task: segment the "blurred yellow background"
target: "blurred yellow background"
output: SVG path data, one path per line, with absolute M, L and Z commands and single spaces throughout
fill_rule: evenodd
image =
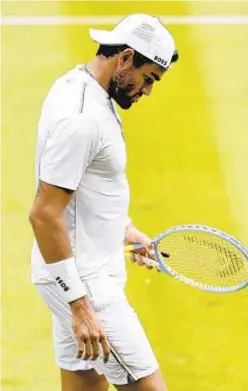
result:
M 247 178 L 248 108 L 248 24 L 193 24 L 168 25 L 174 35 L 181 59 L 155 88 L 151 97 L 145 98 L 128 112 L 122 112 L 128 155 L 128 174 L 131 190 L 131 203 L 130 214 L 136 225 L 152 236 L 169 226 L 186 223 L 199 223 L 217 227 L 236 236 L 248 245 L 248 183 Z M 61 25 L 27 26 L 2 26 L 2 377 L 2 391 L 59 391 L 58 371 L 54 363 L 50 326 L 50 314 L 29 282 L 29 263 L 32 235 L 28 220 L 28 213 L 34 197 L 34 154 L 37 123 L 42 102 L 52 82 L 76 64 L 89 61 L 98 48 L 89 38 L 87 25 Z M 169 278 L 133 265 L 128 265 L 129 280 L 127 286 L 128 295 L 143 323 L 161 365 L 170 391 L 248 391 L 248 290 L 228 295 L 216 295 L 195 290 Z M 26 3 L 20 1 L 1 3 L 4 16 L 69 16 L 124 15 L 134 12 L 146 12 L 159 15 L 248 15 L 248 3 L 240 2 L 67 2 L 44 2 Z M 112 28 L 110 25 L 99 25 L 100 28 Z

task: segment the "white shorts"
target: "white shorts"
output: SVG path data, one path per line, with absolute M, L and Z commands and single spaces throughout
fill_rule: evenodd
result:
M 128 368 L 135 380 L 148 376 L 155 372 L 158 368 L 158 364 L 145 333 L 135 312 L 128 302 L 123 289 L 117 279 L 109 276 L 108 277 L 89 280 L 85 282 L 89 298 L 93 307 L 98 314 L 102 323 L 107 336 L 113 347 Z M 54 283 L 49 283 L 45 284 L 36 284 L 38 290 L 41 296 L 52 311 L 53 323 L 53 338 L 57 365 L 63 369 L 72 371 L 94 369 L 100 374 L 104 374 L 108 381 L 113 384 L 120 385 L 128 384 L 130 379 L 127 372 L 117 361 L 115 357 L 111 354 L 108 363 L 104 364 L 101 356 L 95 361 L 85 361 L 76 358 L 77 349 L 77 345 L 72 328 L 71 310 L 68 304 L 64 302 L 60 292 Z

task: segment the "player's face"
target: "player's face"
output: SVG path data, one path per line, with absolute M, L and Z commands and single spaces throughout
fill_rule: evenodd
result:
M 154 82 L 160 80 L 164 73 L 164 69 L 154 63 L 147 63 L 138 68 L 133 67 L 131 58 L 131 61 L 128 65 L 125 61 L 123 64 L 125 66 L 119 66 L 110 82 L 108 91 L 111 97 L 119 104 L 121 108 L 125 109 L 129 109 L 133 103 L 137 103 L 142 96 L 143 95 L 149 96 L 152 90 Z

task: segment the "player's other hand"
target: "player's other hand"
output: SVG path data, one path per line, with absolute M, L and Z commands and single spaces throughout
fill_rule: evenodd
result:
M 139 266 L 143 266 L 144 265 L 149 269 L 153 269 L 154 265 L 147 265 L 145 262 L 145 258 L 147 258 L 151 260 L 155 260 L 155 253 L 151 238 L 150 238 L 144 233 L 140 231 L 134 226 L 131 224 L 127 227 L 126 231 L 125 240 L 125 245 L 138 243 L 143 244 L 144 247 L 140 249 L 131 251 L 129 255 L 129 259 L 133 262 L 136 262 Z M 160 271 L 159 267 L 156 267 L 157 270 Z
M 77 341 L 78 347 L 77 358 L 81 358 L 84 360 L 95 360 L 98 358 L 100 345 L 101 345 L 103 352 L 103 358 L 105 363 L 108 361 L 110 353 L 109 345 L 105 333 L 96 313 L 95 313 L 90 304 L 89 300 L 87 296 L 79 299 L 70 304 L 72 312 L 72 324 L 74 333 Z

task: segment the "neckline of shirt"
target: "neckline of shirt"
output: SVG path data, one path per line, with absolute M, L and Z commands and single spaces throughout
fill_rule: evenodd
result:
M 77 65 L 76 68 L 80 70 L 85 72 L 91 82 L 92 86 L 97 89 L 97 95 L 98 99 L 102 97 L 107 105 L 108 105 L 116 118 L 116 119 L 120 126 L 122 126 L 122 122 L 118 112 L 115 106 L 115 104 L 113 100 L 109 95 L 107 91 L 102 87 L 90 72 L 87 68 L 87 64 L 80 64 L 82 65 Z
M 81 64 L 83 65 L 78 65 L 76 68 L 80 70 L 85 72 L 91 82 L 92 86 L 97 90 L 97 95 L 98 97 L 102 97 L 110 103 L 111 99 L 108 93 L 99 83 L 90 72 L 87 68 L 87 64 Z

